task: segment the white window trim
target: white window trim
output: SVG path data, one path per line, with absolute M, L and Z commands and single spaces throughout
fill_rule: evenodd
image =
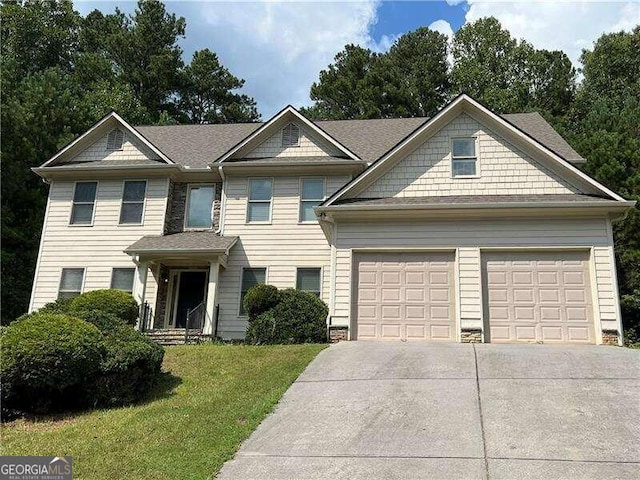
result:
M 319 298 L 322 299 L 323 293 L 324 266 L 296 266 L 295 286 L 294 289 L 299 290 L 297 285 L 298 275 L 298 269 L 320 269 L 319 285 L 320 289 L 319 290 Z M 309 291 L 307 290 L 300 290 L 303 291 Z
M 269 266 L 243 266 L 240 273 L 241 273 L 240 277 L 238 295 L 238 308 L 237 310 L 238 314 L 238 318 L 245 319 L 249 316 L 241 313 L 242 307 L 242 300 L 243 302 L 242 292 L 244 272 L 247 269 L 253 270 L 254 269 L 265 269 L 265 284 L 268 284 L 269 280 Z
M 112 267 L 111 272 L 111 274 L 109 286 L 110 289 L 114 289 L 113 283 L 113 279 L 114 271 L 117 270 L 124 270 L 126 269 L 133 270 L 134 274 L 131 291 L 124 290 L 118 289 L 118 290 L 127 292 L 133 294 L 134 288 L 135 288 L 136 278 L 136 267 L 122 266 L 120 267 Z
M 94 227 L 95 213 L 97 208 L 97 204 L 99 189 L 100 181 L 94 181 L 88 180 L 86 181 L 75 181 L 73 185 L 73 189 L 71 199 L 71 207 L 70 211 L 69 216 L 68 226 L 76 228 L 79 227 Z M 76 187 L 78 183 L 96 183 L 96 191 L 94 200 L 93 205 L 91 222 L 86 224 L 72 223 L 73 215 L 73 210 L 75 203 L 76 203 L 74 199 L 75 195 Z M 80 204 L 88 204 L 91 202 L 77 202 Z
M 60 271 L 57 294 L 56 295 L 56 300 L 58 299 L 61 292 L 62 292 L 61 287 L 62 285 L 63 273 L 66 268 L 68 270 L 73 269 L 82 269 L 82 280 L 81 289 L 79 293 L 80 294 L 84 293 L 85 289 L 86 275 L 86 267 L 61 267 Z M 71 292 L 75 293 L 75 290 L 71 291 L 72 290 L 66 290 L 63 292 Z
M 185 210 L 183 222 L 183 231 L 195 231 L 210 230 L 214 228 L 214 215 L 215 205 L 216 191 L 216 187 L 215 183 L 188 183 L 187 194 L 185 198 Z M 192 188 L 197 187 L 204 187 L 207 186 L 213 187 L 213 199 L 211 209 L 211 227 L 190 227 L 187 225 L 188 221 L 189 209 L 189 201 L 191 193 Z
M 270 225 L 272 222 L 272 218 L 275 188 L 275 184 L 274 177 L 249 177 L 247 180 L 247 202 L 245 216 L 245 225 Z M 263 200 L 256 200 L 252 201 L 250 200 L 251 192 L 251 182 L 254 180 L 266 180 L 271 180 L 271 198 L 269 202 L 270 206 L 269 211 L 269 219 L 265 221 L 249 221 L 249 209 L 250 203 L 267 203 Z
M 481 164 L 479 143 L 479 139 L 477 135 L 470 135 L 468 136 L 456 136 L 450 138 L 450 177 L 453 179 L 472 179 L 481 177 L 481 172 L 480 168 Z M 459 140 L 461 139 L 468 140 L 473 139 L 475 143 L 475 157 L 460 157 L 454 158 L 453 151 L 453 144 L 454 140 Z M 453 170 L 453 164 L 454 160 L 472 160 L 475 159 L 476 165 L 476 175 L 454 175 Z
M 315 177 L 311 176 L 309 177 L 300 177 L 299 182 L 299 193 L 298 198 L 299 202 L 298 207 L 298 224 L 318 224 L 317 217 L 315 220 L 305 221 L 302 220 L 302 209 L 303 201 L 319 201 L 321 204 L 327 197 L 327 184 L 326 177 Z M 303 200 L 302 196 L 303 194 L 303 188 L 304 180 L 323 180 L 323 195 L 321 199 L 312 199 Z
M 301 136 L 302 132 L 302 130 L 299 125 L 298 125 L 293 122 L 290 122 L 286 125 L 280 130 L 281 142 L 281 148 L 296 148 L 301 146 L 300 143 Z M 298 130 L 298 132 L 297 143 L 293 144 L 285 144 L 284 139 L 284 133 L 285 129 L 289 128 L 291 125 L 295 126 Z
M 112 152 L 123 151 L 125 142 L 126 142 L 127 138 L 127 136 L 126 131 L 118 127 L 116 127 L 108 132 L 105 144 L 105 151 L 110 152 Z M 118 130 L 122 132 L 123 140 L 122 138 L 122 143 L 119 148 L 108 148 L 109 142 L 109 137 L 113 131 Z
M 121 199 L 119 215 L 118 222 L 118 227 L 123 227 L 140 226 L 144 225 L 144 221 L 145 217 L 147 202 L 147 196 L 148 188 L 149 184 L 147 179 L 125 179 L 122 183 L 121 193 L 120 197 Z M 122 213 L 122 209 L 125 202 L 124 198 L 125 182 L 145 182 L 145 194 L 144 194 L 142 211 L 141 220 L 139 223 L 121 223 Z M 125 203 L 140 203 L 138 202 L 133 202 L 129 201 Z

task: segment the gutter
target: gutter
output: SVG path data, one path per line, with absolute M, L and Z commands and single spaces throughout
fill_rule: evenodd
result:
M 527 202 L 509 202 L 487 203 L 453 203 L 431 204 L 384 204 L 364 205 L 352 204 L 320 207 L 316 207 L 318 213 L 329 212 L 366 211 L 420 210 L 473 209 L 531 208 L 561 208 L 602 207 L 610 207 L 627 209 L 636 205 L 636 201 L 613 201 L 609 202 L 593 201 L 587 201 L 583 202 L 539 202 L 535 203 Z
M 214 232 L 217 234 L 223 235 L 224 227 L 224 220 L 226 209 L 226 190 L 225 192 L 226 177 L 223 171 L 222 165 L 218 165 L 218 171 L 220 175 L 222 181 L 221 200 L 219 220 L 219 224 L 217 230 Z

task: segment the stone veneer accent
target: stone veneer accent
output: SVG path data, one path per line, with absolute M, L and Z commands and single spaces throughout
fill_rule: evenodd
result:
M 329 343 L 336 343 L 342 341 L 348 341 L 348 327 L 344 326 L 329 326 Z
M 164 234 L 170 234 L 184 231 L 184 225 L 188 187 L 189 183 L 177 183 L 171 182 L 169 188 Z M 217 229 L 220 221 L 221 195 L 222 187 L 222 183 L 214 183 L 215 191 L 213 211 L 213 229 Z
M 461 332 L 461 343 L 482 343 L 482 330 L 478 329 L 463 329 Z
M 602 332 L 603 344 L 606 345 L 611 345 L 618 346 L 619 344 L 619 334 L 617 330 L 603 330 Z
M 161 265 L 159 269 L 159 275 L 157 279 L 158 285 L 158 291 L 156 299 L 156 306 L 154 314 L 154 323 L 153 328 L 156 329 L 163 328 L 166 309 L 166 305 L 168 294 L 169 266 Z

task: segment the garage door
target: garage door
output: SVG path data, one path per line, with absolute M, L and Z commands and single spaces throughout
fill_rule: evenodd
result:
M 453 283 L 453 253 L 417 253 L 413 254 L 369 253 L 355 256 L 355 302 L 356 334 L 358 340 L 429 340 L 452 341 L 455 336 L 455 325 Z
M 564 342 L 591 343 L 595 342 L 587 253 L 575 252 L 556 252 L 552 253 L 499 253 L 483 254 L 484 282 L 486 289 L 485 299 L 489 320 L 489 342 Z

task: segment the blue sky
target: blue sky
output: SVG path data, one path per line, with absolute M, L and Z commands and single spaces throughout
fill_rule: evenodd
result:
M 268 118 L 288 103 L 298 106 L 310 105 L 309 88 L 320 72 L 347 43 L 354 43 L 379 51 L 386 51 L 400 35 L 423 25 L 451 36 L 461 25 L 492 14 L 517 38 L 524 38 L 538 48 L 565 50 L 576 66 L 582 48 L 589 48 L 601 33 L 629 29 L 640 23 L 640 2 L 633 0 L 612 2 L 576 1 L 513 1 L 475 0 L 407 1 L 355 0 L 346 2 L 326 1 L 249 2 L 245 1 L 225 2 L 210 1 L 165 2 L 169 12 L 185 17 L 187 25 L 186 37 L 180 41 L 186 63 L 195 50 L 208 48 L 216 52 L 225 66 L 235 75 L 246 80 L 243 92 L 255 98 L 263 118 Z M 114 12 L 116 6 L 126 13 L 132 13 L 137 5 L 134 1 L 75 1 L 75 7 L 83 16 L 96 8 L 106 13 Z

